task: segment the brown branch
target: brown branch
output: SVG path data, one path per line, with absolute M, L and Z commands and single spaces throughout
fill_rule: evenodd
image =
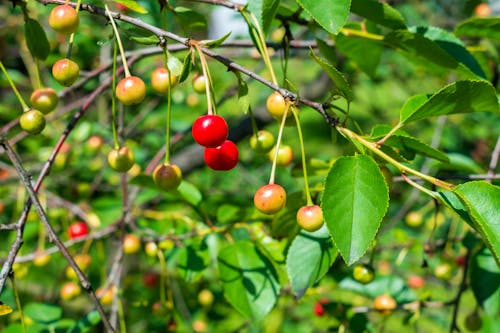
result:
M 97 298 L 90 282 L 73 258 L 62 242 L 57 236 L 54 230 L 49 222 L 46 214 L 41 204 L 31 183 L 30 177 L 22 165 L 19 157 L 7 141 L 1 141 L 0 143 L 5 150 L 7 155 L 16 169 L 27 191 L 31 201 L 48 233 L 50 240 L 55 243 L 61 253 L 66 259 L 71 267 L 74 269 L 83 288 L 86 290 L 93 301 L 101 317 L 101 319 L 108 332 L 116 332 L 111 326 L 102 307 L 102 306 Z M 19 241 L 22 242 L 22 237 Z

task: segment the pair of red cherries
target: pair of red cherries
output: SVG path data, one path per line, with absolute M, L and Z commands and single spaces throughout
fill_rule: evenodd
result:
M 204 154 L 204 160 L 207 166 L 214 170 L 225 171 L 232 169 L 238 164 L 238 149 L 234 142 L 227 139 L 228 133 L 228 126 L 224 118 L 217 115 L 209 114 L 198 117 L 194 122 L 192 128 L 192 134 L 195 141 L 200 145 L 205 147 Z

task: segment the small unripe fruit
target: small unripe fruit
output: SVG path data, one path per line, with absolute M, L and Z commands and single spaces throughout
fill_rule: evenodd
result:
M 378 296 L 374 299 L 373 308 L 378 311 L 379 311 L 384 314 L 389 314 L 394 310 L 397 308 L 397 304 L 394 298 L 389 295 L 385 294 L 384 295 L 380 295 Z
M 81 254 L 77 254 L 74 256 L 74 260 L 77 265 L 80 269 L 80 270 L 84 271 L 88 269 L 91 263 L 91 258 L 88 254 L 82 253 Z M 65 271 L 66 277 L 69 279 L 76 280 L 79 278 L 78 277 L 75 270 L 70 266 L 68 266 Z
M 126 147 L 117 148 L 112 150 L 108 155 L 108 163 L 111 168 L 116 171 L 121 172 L 126 172 L 134 165 L 135 161 L 132 151 Z
M 202 146 L 206 147 L 213 148 L 217 147 L 221 145 L 226 141 L 228 134 L 228 127 L 227 123 L 223 117 L 216 115 L 204 115 L 197 118 L 194 122 L 192 128 L 192 134 L 193 138 L 196 142 Z
M 423 217 L 421 213 L 417 211 L 410 211 L 405 217 L 405 222 L 408 226 L 412 228 L 416 228 L 420 227 L 423 223 L 424 221 Z
M 267 153 L 273 148 L 275 141 L 273 134 L 268 131 L 264 130 L 259 130 L 255 135 L 251 136 L 250 141 L 250 146 L 255 152 L 260 153 Z
M 52 29 L 59 33 L 64 34 L 71 34 L 77 30 L 79 23 L 79 18 L 78 14 L 74 8 L 68 5 L 60 5 L 55 7 L 54 7 L 50 13 L 48 21 Z
M 33 260 L 33 264 L 38 267 L 42 267 L 46 265 L 47 265 L 51 258 L 51 255 L 47 253 L 43 253 L 43 252 L 37 250 L 34 254 L 35 254 L 35 258 Z
M 203 75 L 199 74 L 195 76 L 192 81 L 192 84 L 194 91 L 200 94 L 202 94 L 206 93 L 206 77 Z
M 288 107 L 287 102 L 286 102 L 284 97 L 278 92 L 274 92 L 267 98 L 266 105 L 268 111 L 273 117 L 277 119 L 281 119 L 284 113 L 287 112 L 287 118 L 292 113 L 286 111 L 288 111 Z
M 115 90 L 116 96 L 123 104 L 128 105 L 134 105 L 139 103 L 143 101 L 146 95 L 146 88 L 145 84 L 141 78 L 134 76 L 129 76 L 119 81 L 117 85 Z
M 182 180 L 182 174 L 181 170 L 177 165 L 171 164 L 165 164 L 165 163 L 157 166 L 154 170 L 152 176 L 155 183 L 160 189 L 167 191 L 173 190 L 177 189 L 180 184 Z
M 154 242 L 147 242 L 145 246 L 145 252 L 148 256 L 152 257 L 156 257 L 158 254 L 158 247 L 156 243 Z
M 124 236 L 123 246 L 123 250 L 125 254 L 132 254 L 136 253 L 140 250 L 141 246 L 141 242 L 139 237 L 133 234 L 128 234 Z
M 197 333 L 203 333 L 207 331 L 207 324 L 205 321 L 198 319 L 193 321 L 192 326 L 193 331 Z
M 214 299 L 214 295 L 213 294 L 210 290 L 206 289 L 204 289 L 200 291 L 198 295 L 198 300 L 199 304 L 205 307 L 210 307 L 213 303 Z
M 410 288 L 414 289 L 418 289 L 424 286 L 425 284 L 425 280 L 423 277 L 416 275 L 410 275 L 407 279 L 407 283 Z
M 309 232 L 313 232 L 321 228 L 324 224 L 324 220 L 322 210 L 320 206 L 316 205 L 312 205 L 308 206 L 304 206 L 299 209 L 296 216 L 297 222 L 301 228 Z
M 474 15 L 478 17 L 487 17 L 492 15 L 492 10 L 490 6 L 486 3 L 481 3 L 477 5 L 474 10 Z
M 447 262 L 443 262 L 436 266 L 434 270 L 434 275 L 438 278 L 442 280 L 447 281 L 451 279 L 453 275 L 453 268 L 451 264 Z
M 290 165 L 293 161 L 294 154 L 293 153 L 293 149 L 288 145 L 280 145 L 277 155 L 276 160 L 276 165 L 282 167 L 284 167 Z M 273 147 L 271 151 L 268 154 L 269 159 L 271 162 L 274 160 L 276 152 L 276 147 Z
M 111 304 L 115 296 L 116 292 L 116 287 L 113 285 L 108 287 L 108 288 L 104 290 L 100 287 L 96 290 L 96 296 L 100 299 L 100 303 L 103 305 L 107 305 Z
M 375 274 L 374 270 L 371 266 L 364 264 L 359 264 L 354 267 L 353 272 L 353 279 L 363 284 L 367 284 L 373 281 L 375 276 Z
M 92 151 L 94 152 L 99 150 L 102 146 L 104 143 L 104 142 L 103 138 L 97 135 L 93 135 L 89 137 L 86 143 L 87 143 L 87 147 Z
M 274 214 L 278 212 L 285 207 L 286 203 L 286 193 L 283 187 L 277 184 L 268 184 L 259 188 L 256 192 L 254 196 L 254 204 L 257 209 L 261 212 L 267 214 Z
M 53 65 L 52 69 L 52 73 L 55 80 L 62 85 L 68 87 L 72 85 L 78 78 L 79 74 L 79 67 L 77 63 L 69 59 L 65 58 L 59 60 Z
M 207 166 L 214 170 L 219 171 L 227 171 L 233 169 L 237 165 L 238 161 L 239 154 L 237 146 L 231 140 L 226 140 L 224 143 L 217 147 L 213 148 L 205 148 L 204 153 L 204 160 Z
M 58 98 L 57 94 L 54 89 L 50 88 L 41 88 L 33 91 L 30 97 L 30 101 L 33 108 L 38 110 L 45 114 L 49 113 L 55 109 L 58 103 Z
M 34 109 L 25 112 L 20 116 L 19 121 L 20 126 L 22 129 L 30 134 L 34 134 L 34 135 L 38 134 L 44 130 L 46 122 L 45 118 L 43 113 Z
M 151 85 L 154 90 L 159 93 L 166 93 L 170 87 L 175 85 L 177 82 L 177 76 L 170 73 L 167 69 L 163 67 L 159 67 L 154 70 L 151 76 Z
M 70 281 L 69 282 L 65 282 L 61 287 L 60 294 L 62 300 L 69 300 L 81 294 L 81 289 L 79 285 L 74 282 Z

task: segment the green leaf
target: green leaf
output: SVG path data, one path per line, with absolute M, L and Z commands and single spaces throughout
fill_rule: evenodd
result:
M 177 258 L 177 270 L 182 278 L 189 282 L 193 282 L 200 278 L 205 270 L 209 263 L 209 259 L 208 252 L 196 249 L 192 246 L 187 246 L 180 249 Z
M 44 30 L 38 21 L 30 18 L 25 19 L 24 32 L 27 46 L 32 56 L 41 60 L 45 60 L 50 52 L 50 45 Z
M 442 171 L 448 171 L 468 173 L 475 174 L 480 174 L 484 172 L 483 168 L 474 160 L 469 156 L 458 153 L 447 153 L 448 161 L 447 163 L 438 163 L 435 167 Z
M 179 77 L 179 83 L 181 83 L 187 79 L 191 71 L 192 65 L 192 54 L 191 49 L 186 55 L 184 59 L 183 64 L 182 71 Z
M 136 42 L 140 44 L 147 45 L 158 45 L 160 42 L 159 38 L 155 35 L 151 35 L 146 37 L 138 36 L 130 36 L 129 39 Z
M 394 8 L 387 4 L 372 0 L 352 0 L 351 11 L 356 14 L 372 21 L 383 26 L 393 29 L 402 29 L 406 28 L 406 23 L 404 19 L 400 13 Z
M 457 25 L 454 32 L 456 36 L 473 37 L 480 37 L 489 38 L 493 39 L 500 40 L 500 17 L 491 17 L 487 18 L 472 18 L 462 22 Z
M 202 194 L 198 188 L 193 184 L 187 181 L 183 180 L 177 189 L 177 190 L 185 201 L 192 205 L 192 206 L 196 206 L 200 205 L 203 200 L 203 198 Z
M 180 76 L 183 70 L 183 63 L 176 57 L 169 53 L 168 54 L 168 68 L 171 72 L 172 74 L 176 76 Z
M 384 48 L 380 42 L 365 38 L 354 36 L 346 36 L 342 34 L 338 34 L 335 38 L 335 47 L 348 58 L 356 63 L 357 66 L 364 72 L 371 77 L 375 77 L 377 67 L 380 61 Z
M 334 34 L 337 34 L 347 21 L 349 14 L 349 9 L 351 4 L 351 0 L 297 0 L 298 4 L 310 15 L 312 16 L 315 21 L 327 31 Z
M 431 96 L 428 100 L 421 104 L 423 97 L 415 98 L 415 101 L 410 103 L 407 102 L 401 111 L 400 116 L 400 123 L 406 123 L 422 119 L 436 116 L 460 113 L 485 112 L 491 112 L 498 113 L 498 99 L 494 87 L 486 81 L 465 80 L 452 83 L 446 86 Z M 411 107 L 416 106 L 416 109 Z
M 312 233 L 302 230 L 294 239 L 288 251 L 286 262 L 288 274 L 292 288 L 297 298 L 302 297 L 307 289 L 324 276 L 335 260 L 337 256 L 337 251 L 325 225 L 321 229 Z
M 470 263 L 470 273 L 469 282 L 472 290 L 477 302 L 487 314 L 493 317 L 498 317 L 500 314 L 500 269 L 491 253 L 487 248 L 483 248 L 472 257 Z
M 322 207 L 326 223 L 335 243 L 345 262 L 350 265 L 359 259 L 371 246 L 388 207 L 389 200 L 388 189 L 381 172 L 374 160 L 370 157 L 365 155 L 358 155 L 351 157 L 341 157 L 333 165 L 326 179 L 323 196 Z
M 280 288 L 277 278 L 277 274 L 274 269 L 271 262 L 249 241 L 238 241 L 222 249 L 219 254 L 218 259 L 220 275 L 224 289 L 224 294 L 229 303 L 245 316 L 257 321 L 261 321 L 268 312 L 274 307 Z
M 240 111 L 244 113 L 244 114 L 248 113 L 248 112 L 250 108 L 250 98 L 248 92 L 248 86 L 246 82 L 238 75 L 238 103 Z
M 449 32 L 445 30 L 435 27 L 411 27 L 410 31 L 417 33 L 432 41 L 433 41 L 460 63 L 464 64 L 468 69 L 481 78 L 485 78 L 485 75 L 477 60 L 472 55 L 466 48 L 462 41 Z
M 403 279 L 396 275 L 392 275 L 388 276 L 377 276 L 373 281 L 368 284 L 362 284 L 349 277 L 345 278 L 340 282 L 338 287 L 343 290 L 349 290 L 369 297 L 374 298 L 382 294 L 387 293 L 393 297 L 398 303 L 409 302 L 416 300 L 416 296 L 413 290 L 409 289 Z
M 101 322 L 101 318 L 99 314 L 96 310 L 95 310 L 88 313 L 73 326 L 68 332 L 71 333 L 83 333 L 88 332 L 92 329 L 91 328 L 97 325 Z
M 209 48 L 214 48 L 219 46 L 230 36 L 232 32 L 230 31 L 223 36 L 215 40 L 210 40 L 201 42 L 202 46 Z
M 140 14 L 147 14 L 148 12 L 148 11 L 138 4 L 136 1 L 132 0 L 113 0 L 114 2 L 119 3 L 127 7 L 127 8 Z
M 472 181 L 457 186 L 454 190 L 466 208 L 470 216 L 474 221 L 478 231 L 481 235 L 485 243 L 491 251 L 500 266 L 500 187 L 491 184 L 484 181 Z
M 129 184 L 136 185 L 141 187 L 145 187 L 153 189 L 158 189 L 158 187 L 154 182 L 152 177 L 151 174 L 140 173 L 129 180 Z
M 329 76 L 336 86 L 337 92 L 341 95 L 348 101 L 352 101 L 353 97 L 352 89 L 342 73 L 340 72 L 333 66 L 325 60 L 319 57 L 311 50 L 309 54 L 325 71 Z
M 269 30 L 272 20 L 273 20 L 279 6 L 280 2 L 279 0 L 253 0 L 248 2 L 248 7 L 250 11 L 256 15 L 259 20 L 259 22 L 265 37 Z
M 54 322 L 58 320 L 62 317 L 62 309 L 59 307 L 54 305 L 41 303 L 28 303 L 23 309 L 24 314 L 36 322 L 43 323 L 50 323 Z
M 189 31 L 203 30 L 206 29 L 207 25 L 206 17 L 203 15 L 197 12 L 185 7 L 175 7 L 175 16 L 184 30 Z
M 402 130 L 398 130 L 383 144 L 397 149 L 404 158 L 409 160 L 413 159 L 415 154 L 418 154 L 449 163 L 449 159 L 446 154 L 434 148 L 429 145 L 418 140 Z M 372 131 L 371 138 L 375 140 L 382 138 L 393 128 L 388 125 L 376 125 Z

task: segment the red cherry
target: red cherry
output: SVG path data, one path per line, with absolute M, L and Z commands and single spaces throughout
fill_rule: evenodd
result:
M 77 222 L 70 225 L 68 231 L 69 237 L 72 239 L 79 238 L 84 236 L 88 234 L 88 228 L 85 222 Z
M 314 304 L 314 314 L 317 316 L 322 316 L 326 313 L 325 312 L 323 305 L 319 302 L 318 302 Z
M 205 162 L 211 169 L 221 171 L 225 171 L 229 170 L 233 168 L 237 165 L 238 161 L 238 149 L 236 145 L 230 140 L 226 140 L 223 144 L 215 148 L 205 148 L 204 154 L 204 158 Z
M 197 118 L 194 122 L 192 128 L 192 134 L 195 141 L 202 146 L 206 147 L 213 148 L 217 147 L 223 144 L 227 138 L 228 134 L 228 126 L 224 118 L 220 116 L 216 115 L 205 115 Z

